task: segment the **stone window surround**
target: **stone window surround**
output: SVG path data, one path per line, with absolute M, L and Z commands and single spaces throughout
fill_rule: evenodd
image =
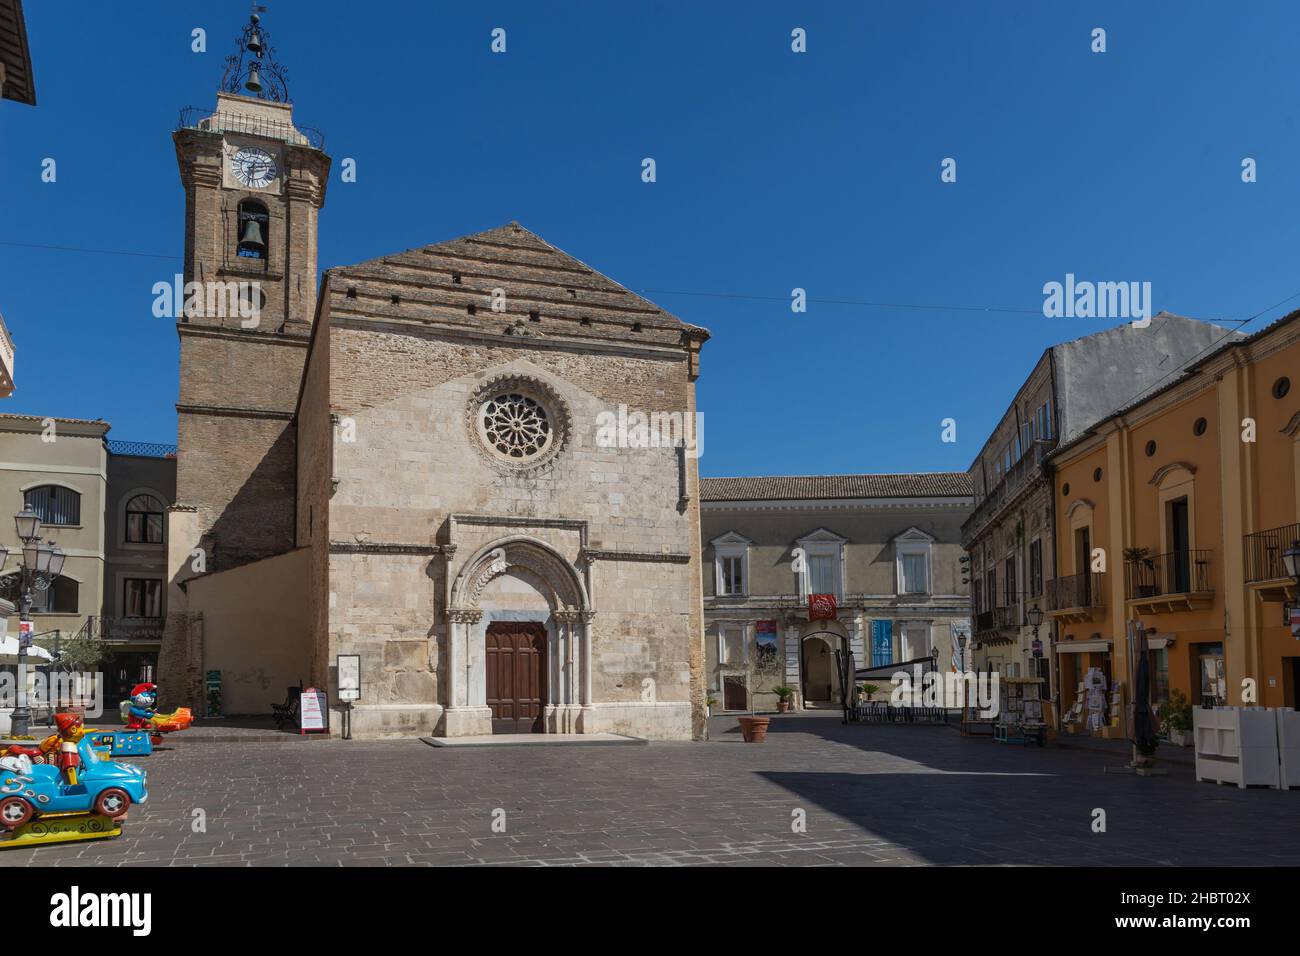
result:
M 117 539 L 114 544 L 121 549 L 163 551 L 167 548 L 167 525 L 166 514 L 171 504 L 167 497 L 154 488 L 142 486 L 131 490 L 119 497 L 116 508 L 117 522 Z M 127 504 L 138 495 L 150 495 L 162 504 L 164 517 L 163 526 L 163 540 L 159 542 L 127 542 L 126 537 L 127 531 L 126 510 Z
M 714 597 L 744 597 L 749 595 L 749 548 L 752 542 L 736 532 L 728 532 L 709 542 L 714 550 Z M 741 561 L 741 587 L 737 593 L 722 593 L 722 583 L 725 579 L 723 573 L 723 558 L 739 557 Z
M 809 559 L 815 556 L 829 556 L 833 558 L 834 594 L 837 601 L 842 601 L 845 592 L 844 581 L 844 566 L 845 562 L 844 547 L 848 540 L 824 528 L 819 528 L 796 542 L 796 546 L 802 550 L 804 557 L 803 571 L 796 573 L 801 601 L 806 601 L 810 593 Z
M 911 527 L 894 539 L 895 552 L 896 594 L 900 597 L 907 595 L 929 595 L 934 593 L 933 583 L 932 548 L 935 538 L 915 527 Z M 905 555 L 909 556 L 919 554 L 925 558 L 925 578 L 923 591 L 904 591 L 904 572 L 903 559 Z

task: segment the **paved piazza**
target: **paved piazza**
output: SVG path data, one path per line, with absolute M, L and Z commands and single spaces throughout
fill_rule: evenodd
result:
M 776 717 L 765 745 L 741 744 L 733 717 L 712 720 L 712 742 L 627 746 L 435 749 L 417 741 L 188 742 L 178 734 L 176 748 L 147 758 L 151 800 L 133 811 L 119 840 L 4 852 L 0 867 L 35 865 L 793 865 L 1039 864 L 1072 865 L 1293 864 L 1300 860 L 1299 793 L 1249 790 L 1194 783 L 1189 765 L 1174 765 L 1168 777 L 1139 778 L 1102 772 L 1120 761 L 1110 755 L 1073 749 L 1003 746 L 984 739 L 961 739 L 954 728 L 873 725 L 844 727 L 832 716 Z M 1093 808 L 1107 811 L 1107 833 L 1091 832 Z M 791 832 L 796 809 L 806 811 L 806 833 Z M 206 812 L 206 833 L 191 830 L 194 810 Z M 494 810 L 505 812 L 505 833 L 493 833 Z

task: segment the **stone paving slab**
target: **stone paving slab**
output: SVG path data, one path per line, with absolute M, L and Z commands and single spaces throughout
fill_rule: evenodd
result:
M 455 737 L 423 737 L 418 739 L 430 746 L 456 748 L 481 747 L 543 746 L 543 747 L 566 746 L 631 745 L 647 744 L 645 739 L 603 732 L 592 734 L 512 734 L 474 735 Z
M 764 744 L 743 744 L 733 717 L 716 719 L 708 742 L 595 747 L 432 748 L 418 741 L 326 741 L 308 748 L 258 743 L 186 745 L 139 760 L 150 770 L 150 801 L 132 812 L 117 840 L 0 852 L 0 866 L 467 866 L 480 865 L 575 866 L 1254 865 L 1276 866 L 1300 863 L 1300 793 L 1198 785 L 1188 767 L 1171 766 L 1168 776 L 1148 778 L 1104 773 L 1114 756 L 1064 748 L 1006 748 L 941 727 L 840 724 L 837 717 L 777 718 Z M 1092 831 L 1096 810 L 1105 811 L 1106 832 Z

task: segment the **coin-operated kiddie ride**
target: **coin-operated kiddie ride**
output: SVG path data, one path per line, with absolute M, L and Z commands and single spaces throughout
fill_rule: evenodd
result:
M 188 708 L 180 708 L 169 714 L 159 714 L 156 709 L 158 687 L 152 683 L 141 683 L 134 688 L 129 699 L 122 702 L 120 712 L 126 729 L 122 731 L 92 731 L 95 746 L 112 756 L 141 756 L 151 754 L 154 746 L 161 744 L 164 734 L 186 729 L 192 724 L 192 711 Z
M 79 714 L 60 713 L 55 716 L 58 732 L 36 747 L 10 746 L 0 757 L 0 849 L 120 836 L 129 806 L 147 801 L 146 772 L 130 763 L 112 761 L 97 749 Z

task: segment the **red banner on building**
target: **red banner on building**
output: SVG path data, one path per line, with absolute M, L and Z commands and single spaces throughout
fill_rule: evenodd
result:
M 835 596 L 831 594 L 811 594 L 809 598 L 808 612 L 810 620 L 834 620 L 837 616 L 837 609 Z

